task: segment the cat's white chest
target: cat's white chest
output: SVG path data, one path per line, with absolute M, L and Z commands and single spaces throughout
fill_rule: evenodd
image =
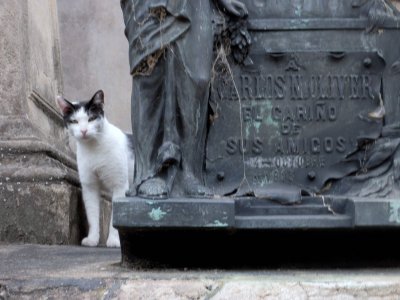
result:
M 86 183 L 97 181 L 108 190 L 112 192 L 116 186 L 126 186 L 128 179 L 128 163 L 127 146 L 125 140 L 118 140 L 118 136 L 113 136 L 113 139 L 105 140 L 101 143 L 90 145 L 78 145 L 77 154 L 78 165 L 81 182 Z

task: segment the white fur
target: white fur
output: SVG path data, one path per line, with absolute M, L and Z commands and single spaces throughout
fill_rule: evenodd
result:
M 133 175 L 133 170 L 129 167 L 133 167 L 133 157 L 129 148 L 127 137 L 120 129 L 108 122 L 106 118 L 99 118 L 89 122 L 88 117 L 83 108 L 76 112 L 72 118 L 79 122 L 68 126 L 69 134 L 75 137 L 77 142 L 77 159 L 79 175 L 82 187 L 82 191 L 89 227 L 89 232 L 87 237 L 82 240 L 82 245 L 87 246 L 97 246 L 99 242 L 100 228 L 99 224 L 100 206 L 100 191 L 101 187 L 106 188 L 112 195 L 113 199 L 124 196 L 129 187 L 129 181 Z M 112 225 L 112 214 L 111 216 L 108 238 L 106 243 L 107 247 L 120 247 L 118 232 Z M 81 132 L 87 131 L 85 137 Z

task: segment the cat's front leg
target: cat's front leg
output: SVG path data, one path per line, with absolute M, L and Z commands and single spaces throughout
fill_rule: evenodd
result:
M 93 183 L 89 184 L 82 183 L 82 192 L 89 228 L 88 236 L 81 241 L 82 246 L 94 247 L 99 244 L 100 232 L 99 220 L 100 214 L 100 192 L 98 184 Z

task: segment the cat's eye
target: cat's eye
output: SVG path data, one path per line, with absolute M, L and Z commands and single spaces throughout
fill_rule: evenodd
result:
M 96 116 L 92 116 L 87 120 L 90 122 L 91 122 L 97 119 L 97 117 Z
M 70 120 L 69 123 L 73 124 L 77 124 L 79 122 L 76 120 Z

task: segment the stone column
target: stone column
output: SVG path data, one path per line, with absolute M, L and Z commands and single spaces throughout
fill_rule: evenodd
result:
M 70 149 L 63 127 L 62 118 L 55 105 L 55 96 L 62 91 L 62 87 L 57 9 L 55 0 L 37 0 L 33 1 L 0 1 L 0 100 L 0 242 L 17 242 L 63 244 L 79 243 L 80 239 L 80 226 L 82 219 L 80 193 L 76 162 Z

